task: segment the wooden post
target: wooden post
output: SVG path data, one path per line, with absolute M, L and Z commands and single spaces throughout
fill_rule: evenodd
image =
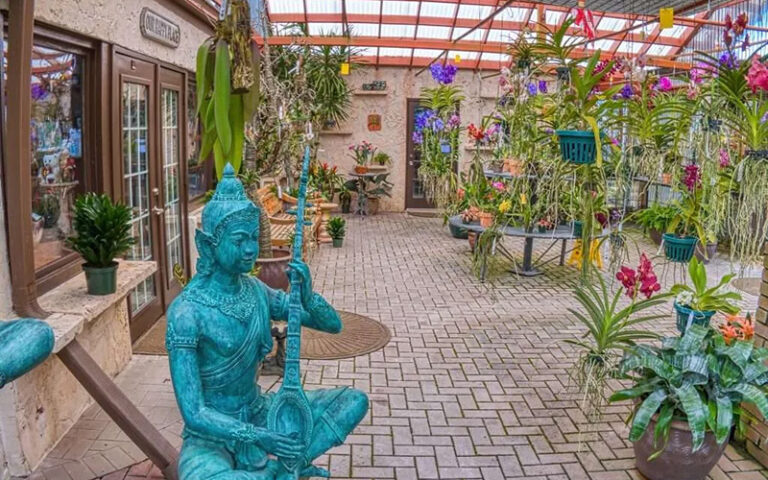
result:
M 178 452 L 135 406 L 78 342 L 74 340 L 57 354 L 60 359 L 94 399 L 127 435 L 149 458 L 163 473 L 167 480 L 178 480 L 177 467 Z

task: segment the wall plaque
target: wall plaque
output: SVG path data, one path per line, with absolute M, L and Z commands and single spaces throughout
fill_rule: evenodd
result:
M 369 131 L 381 131 L 381 115 L 377 114 L 369 114 L 367 124 Z
M 162 44 L 174 48 L 178 48 L 180 41 L 180 28 L 177 24 L 146 7 L 142 9 L 140 17 L 140 27 L 142 35 L 147 38 Z

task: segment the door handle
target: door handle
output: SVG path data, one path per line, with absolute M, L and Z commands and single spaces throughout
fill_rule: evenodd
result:
M 165 212 L 166 211 L 162 208 L 157 207 L 153 207 L 153 213 L 156 215 L 160 216 L 164 214 Z
M 409 164 L 409 166 L 414 166 L 414 161 L 412 160 L 408 162 Z

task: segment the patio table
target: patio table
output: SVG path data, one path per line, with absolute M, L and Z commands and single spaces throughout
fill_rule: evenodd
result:
M 363 174 L 353 171 L 348 174 L 353 177 L 357 178 L 358 194 L 357 207 L 354 213 L 360 216 L 368 216 L 368 205 L 366 191 L 366 183 L 375 177 L 381 174 L 381 172 L 368 172 Z
M 500 243 L 495 243 L 493 247 L 513 263 L 515 273 L 520 276 L 529 277 L 540 275 L 542 271 L 538 268 L 548 264 L 559 258 L 559 265 L 563 266 L 565 262 L 565 256 L 572 251 L 567 249 L 567 240 L 578 240 L 582 237 L 573 235 L 572 226 L 559 225 L 554 229 L 541 233 L 537 231 L 527 231 L 523 228 L 510 226 L 500 229 L 503 235 L 509 237 L 522 238 L 524 242 L 523 255 L 521 268 L 518 268 L 518 259 Z M 486 230 L 477 222 L 464 224 L 459 214 L 448 219 L 452 226 L 475 232 L 478 236 Z M 550 241 L 549 246 L 534 260 L 533 253 L 534 240 Z M 546 260 L 542 259 L 558 242 L 561 242 L 560 255 Z M 609 234 L 611 230 L 605 229 L 594 237 L 601 238 Z M 481 267 L 481 280 L 485 280 L 486 266 Z

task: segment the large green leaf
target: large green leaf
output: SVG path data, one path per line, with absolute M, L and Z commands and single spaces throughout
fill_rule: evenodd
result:
M 716 398 L 717 414 L 717 418 L 715 430 L 716 441 L 720 444 L 726 441 L 730 433 L 731 428 L 733 425 L 733 405 L 731 399 L 726 396 L 719 396 Z
M 708 413 L 708 409 L 702 401 L 701 397 L 696 389 L 693 385 L 685 385 L 674 390 L 680 402 L 681 408 L 686 415 L 689 426 L 691 430 L 693 443 L 692 448 L 694 452 L 700 449 L 703 443 L 705 435 Z
M 664 389 L 659 389 L 647 397 L 637 409 L 634 418 L 630 431 L 629 440 L 633 442 L 640 440 L 645 432 L 651 419 L 656 412 L 667 397 L 667 393 Z
M 768 418 L 768 400 L 764 391 L 754 385 L 746 383 L 742 383 L 732 387 L 728 390 L 742 394 L 744 400 L 754 404 L 760 412 L 765 418 Z

